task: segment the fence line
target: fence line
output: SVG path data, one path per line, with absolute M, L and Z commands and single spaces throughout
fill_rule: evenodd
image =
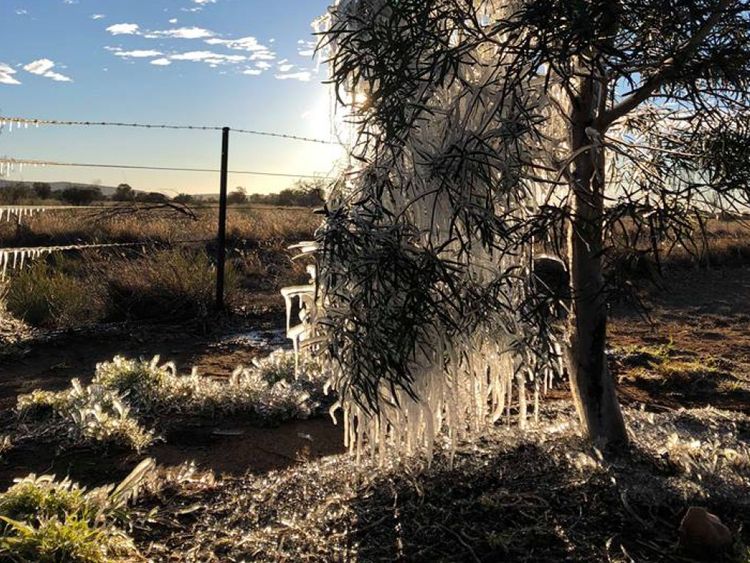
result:
M 28 118 L 20 117 L 0 116 L 0 129 L 8 123 L 9 133 L 13 131 L 13 126 L 27 128 L 31 126 L 37 127 L 41 125 L 64 126 L 103 127 L 117 127 L 174 130 L 213 131 L 222 131 L 224 127 L 212 126 L 178 125 L 166 124 L 155 124 L 96 121 L 74 121 Z M 236 133 L 314 143 L 335 145 L 340 143 L 335 141 L 313 138 L 291 134 L 245 129 L 231 129 L 232 133 Z
M 68 167 L 91 168 L 135 170 L 164 171 L 200 173 L 221 173 L 220 169 L 196 168 L 166 167 L 119 164 L 97 163 L 80 163 L 24 159 L 19 159 L 4 157 L 0 159 L 0 165 L 12 167 L 19 166 L 22 171 L 22 166 L 43 167 Z M 321 176 L 309 174 L 299 174 L 272 172 L 249 170 L 241 170 L 233 171 L 231 170 L 227 173 L 238 175 L 250 175 L 268 177 L 278 177 L 296 179 L 334 179 L 329 176 Z
M 6 248 L 0 249 L 0 279 L 5 279 L 7 274 L 7 269 L 23 268 L 25 261 L 35 259 L 43 255 L 59 252 L 75 250 L 111 248 L 121 248 L 128 247 L 143 246 L 144 243 L 111 243 L 105 244 L 68 245 L 37 247 L 15 248 Z
M 42 256 L 60 252 L 129 248 L 164 245 L 168 247 L 186 246 L 213 243 L 215 239 L 198 239 L 194 240 L 164 241 L 151 240 L 128 243 L 94 243 L 30 247 L 14 247 L 0 248 L 0 280 L 6 279 L 9 269 L 23 268 L 26 262 L 30 262 Z
M 7 124 L 10 133 L 14 127 L 39 127 L 39 125 L 101 127 L 122 127 L 152 129 L 222 131 L 221 162 L 221 169 L 190 168 L 94 163 L 81 163 L 20 159 L 0 158 L 0 175 L 6 171 L 12 172 L 17 165 L 22 172 L 24 166 L 48 166 L 137 170 L 170 171 L 201 173 L 220 173 L 219 212 L 219 226 L 217 236 L 216 308 L 222 311 L 224 304 L 224 270 L 226 250 L 227 194 L 228 174 L 249 175 L 272 177 L 323 179 L 333 179 L 328 177 L 248 170 L 242 171 L 229 171 L 228 166 L 230 132 L 314 143 L 336 145 L 338 142 L 273 132 L 268 132 L 245 129 L 237 129 L 233 130 L 229 127 L 206 127 L 206 126 L 87 121 L 72 121 L 18 117 L 0 116 L 0 130 Z M 41 249 L 27 249 L 0 252 L 3 278 L 12 254 L 15 268 L 20 253 L 21 266 L 27 254 L 33 258 L 44 252 L 52 252 L 70 249 L 65 247 L 49 247 Z

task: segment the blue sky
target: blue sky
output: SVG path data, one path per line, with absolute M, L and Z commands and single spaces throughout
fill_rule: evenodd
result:
M 321 83 L 326 74 L 311 54 L 313 20 L 326 11 L 327 0 L 0 0 L 0 115 L 49 119 L 170 123 L 227 126 L 330 139 L 329 89 Z M 53 161 L 217 168 L 220 133 L 60 127 L 40 127 L 0 133 L 0 156 Z M 341 151 L 336 147 L 239 135 L 232 135 L 230 167 L 237 170 L 258 170 L 299 174 L 330 174 Z M 89 182 L 97 179 L 107 186 L 127 182 L 137 188 L 200 194 L 217 190 L 215 175 L 47 167 L 12 173 L 10 179 Z M 234 176 L 229 185 L 243 185 L 251 192 L 277 191 L 291 184 L 293 180 Z

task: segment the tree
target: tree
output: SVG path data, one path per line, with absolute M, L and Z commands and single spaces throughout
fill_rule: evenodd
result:
M 29 184 L 22 182 L 12 182 L 0 189 L 0 201 L 9 204 L 19 204 L 34 197 L 34 192 Z
M 61 197 L 63 201 L 76 206 L 84 206 L 89 205 L 93 202 L 103 199 L 103 196 L 99 188 L 81 187 L 71 187 L 62 191 Z
M 242 187 L 237 187 L 234 191 L 229 194 L 227 200 L 228 204 L 233 205 L 239 205 L 247 203 L 248 200 L 246 188 Z
M 154 204 L 165 203 L 169 201 L 169 198 L 165 195 L 161 193 L 157 192 L 149 192 L 147 193 L 138 193 L 135 197 L 135 201 L 142 203 L 150 203 Z
M 127 184 L 119 184 L 115 190 L 115 192 L 112 197 L 112 201 L 125 202 L 130 202 L 135 201 L 136 195 L 132 187 Z
M 175 203 L 182 204 L 189 204 L 194 202 L 194 197 L 188 194 L 181 193 L 179 194 L 173 198 L 173 202 Z
M 383 418 L 404 416 L 387 406 L 400 400 L 423 412 L 445 411 L 445 388 L 453 392 L 458 372 L 471 375 L 476 385 L 492 385 L 475 368 L 497 369 L 466 335 L 483 334 L 483 346 L 493 338 L 512 351 L 511 357 L 499 356 L 513 374 L 543 374 L 554 367 L 547 348 L 556 346 L 555 330 L 539 313 L 543 308 L 529 264 L 542 244 L 565 257 L 569 269 L 571 306 L 562 342 L 576 409 L 587 435 L 600 446 L 626 442 L 626 430 L 605 355 L 608 299 L 607 263 L 616 244 L 645 227 L 655 240 L 688 238 L 718 193 L 720 205 L 744 210 L 750 201 L 750 28 L 748 0 L 513 0 L 503 3 L 454 0 L 345 0 L 330 8 L 321 45 L 328 50 L 338 101 L 349 108 L 356 133 L 352 154 L 361 166 L 336 186 L 320 238 L 320 285 L 327 308 L 318 328 L 326 337 L 328 355 L 340 368 L 335 385 L 369 428 L 382 428 Z M 434 383 L 437 366 L 444 372 L 443 383 Z M 471 400 L 461 406 L 471 416 Z
M 52 193 L 52 189 L 50 184 L 42 182 L 34 182 L 33 187 L 34 191 L 37 197 L 41 199 L 49 199 Z

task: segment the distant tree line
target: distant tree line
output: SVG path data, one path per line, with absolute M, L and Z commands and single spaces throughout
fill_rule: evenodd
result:
M 217 198 L 199 198 L 183 193 L 171 198 L 164 194 L 156 192 L 145 192 L 136 190 L 127 184 L 120 184 L 111 196 L 106 196 L 98 186 L 73 186 L 60 190 L 53 190 L 49 183 L 41 182 L 14 182 L 0 188 L 0 204 L 15 205 L 43 200 L 55 200 L 68 205 L 83 206 L 105 201 L 143 203 L 162 203 L 171 202 L 189 205 L 199 205 L 219 200 Z M 228 205 L 256 204 L 283 206 L 315 207 L 323 204 L 323 183 L 319 181 L 300 181 L 291 188 L 283 190 L 279 193 L 249 195 L 244 187 L 238 187 L 228 195 Z

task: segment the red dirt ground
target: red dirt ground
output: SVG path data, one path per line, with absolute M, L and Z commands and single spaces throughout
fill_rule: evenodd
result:
M 610 346 L 614 349 L 649 349 L 667 345 L 672 358 L 721 366 L 721 382 L 707 379 L 705 374 L 690 374 L 673 379 L 645 379 L 637 375 L 643 367 L 612 362 L 613 373 L 620 380 L 619 391 L 624 403 L 642 403 L 649 409 L 672 409 L 684 406 L 713 406 L 750 413 L 750 267 L 711 271 L 682 271 L 667 278 L 667 289 L 651 296 L 653 325 L 646 322 L 630 309 L 614 310 L 610 330 Z M 4 358 L 0 367 L 0 414 L 13 408 L 17 395 L 37 389 L 57 390 L 66 387 L 73 376 L 89 381 L 98 362 L 109 360 L 116 354 L 149 358 L 159 353 L 164 361 L 173 360 L 186 373 L 195 364 L 203 375 L 228 376 L 237 366 L 271 350 L 236 341 L 226 343 L 226 332 L 208 335 L 171 327 L 146 327 L 124 333 L 68 336 L 28 347 L 28 353 L 18 358 Z M 198 420 L 175 421 L 175 430 L 168 432 L 167 441 L 152 448 L 146 454 L 171 467 L 192 459 L 202 468 L 233 475 L 287 467 L 300 459 L 330 455 L 343 451 L 341 429 L 325 418 L 287 423 L 277 428 L 255 428 L 237 420 L 202 421 Z M 0 463 L 0 489 L 14 477 L 31 472 L 68 474 L 88 484 L 116 481 L 137 463 L 138 455 L 113 453 L 105 456 L 84 452 L 56 452 L 44 448 L 21 445 L 4 456 Z M 280 319 L 261 323 L 262 330 L 278 328 Z M 567 392 L 562 389 L 554 391 L 552 399 L 567 398 Z

